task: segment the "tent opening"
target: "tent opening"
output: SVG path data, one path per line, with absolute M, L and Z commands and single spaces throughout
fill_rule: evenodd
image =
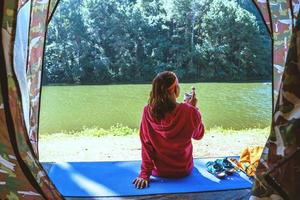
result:
M 174 71 L 179 77 L 181 92 L 178 102 L 182 102 L 184 93 L 189 92 L 191 87 L 195 86 L 201 112 L 206 129 L 206 134 L 203 140 L 194 143 L 194 157 L 210 157 L 238 155 L 243 148 L 256 145 L 263 146 L 269 132 L 269 127 L 272 110 L 272 78 L 271 38 L 259 13 L 251 1 L 231 1 L 227 3 L 217 0 L 209 2 L 202 0 L 185 2 L 176 0 L 148 2 L 140 1 L 75 1 L 61 0 L 48 28 L 41 104 L 40 125 L 40 161 L 89 161 L 140 160 L 140 143 L 138 133 L 142 110 L 147 101 L 151 87 L 151 81 L 157 73 L 166 70 Z

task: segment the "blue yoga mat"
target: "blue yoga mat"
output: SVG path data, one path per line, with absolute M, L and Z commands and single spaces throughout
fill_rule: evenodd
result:
M 146 195 L 155 194 L 180 193 L 215 191 L 252 188 L 252 181 L 244 174 L 242 172 L 236 173 L 221 180 L 215 177 L 206 171 L 205 164 L 207 162 L 215 159 L 213 159 L 195 159 L 193 172 L 187 177 L 179 179 L 169 179 L 165 178 L 151 177 L 150 187 L 146 189 L 137 189 L 133 187 L 132 180 L 138 175 L 140 168 L 141 161 L 103 162 L 74 162 L 54 163 L 48 174 L 62 195 L 68 197 L 82 197 L 91 196 L 95 197 L 114 196 Z

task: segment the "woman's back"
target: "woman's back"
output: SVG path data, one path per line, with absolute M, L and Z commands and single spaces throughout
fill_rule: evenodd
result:
M 196 108 L 186 103 L 179 103 L 171 113 L 167 113 L 164 118 L 158 121 L 152 117 L 150 107 L 149 105 L 144 108 L 144 111 L 141 125 L 140 134 L 142 142 L 146 144 L 143 153 L 150 152 L 150 157 L 152 158 L 154 166 L 152 173 L 154 175 L 170 177 L 179 177 L 187 175 L 192 170 L 193 164 L 191 138 L 197 139 L 201 139 L 204 133 L 204 128 L 202 123 L 200 114 Z

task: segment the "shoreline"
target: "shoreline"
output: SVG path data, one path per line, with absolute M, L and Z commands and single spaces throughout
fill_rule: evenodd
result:
M 96 161 L 118 161 L 141 160 L 141 147 L 140 140 L 138 135 L 115 136 L 111 135 L 101 136 L 100 137 L 88 135 L 67 135 L 63 133 L 49 135 L 40 137 L 39 146 L 40 162 L 70 162 L 81 161 L 85 162 Z M 217 157 L 234 156 L 238 155 L 244 148 L 252 146 L 264 146 L 269 134 L 269 128 L 265 128 L 263 129 L 251 129 L 235 131 L 236 130 L 226 130 L 214 129 L 206 131 L 204 137 L 200 140 L 192 140 L 193 146 L 193 154 L 194 158 Z

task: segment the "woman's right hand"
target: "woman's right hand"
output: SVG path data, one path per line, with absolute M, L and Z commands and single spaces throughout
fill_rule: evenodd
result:
M 196 107 L 198 101 L 196 97 L 195 91 L 194 90 L 192 96 L 188 101 L 188 103 L 193 106 Z
M 149 187 L 149 182 L 146 180 L 140 177 L 137 177 L 132 183 L 134 184 L 136 188 L 141 189 L 146 188 L 144 187 Z

